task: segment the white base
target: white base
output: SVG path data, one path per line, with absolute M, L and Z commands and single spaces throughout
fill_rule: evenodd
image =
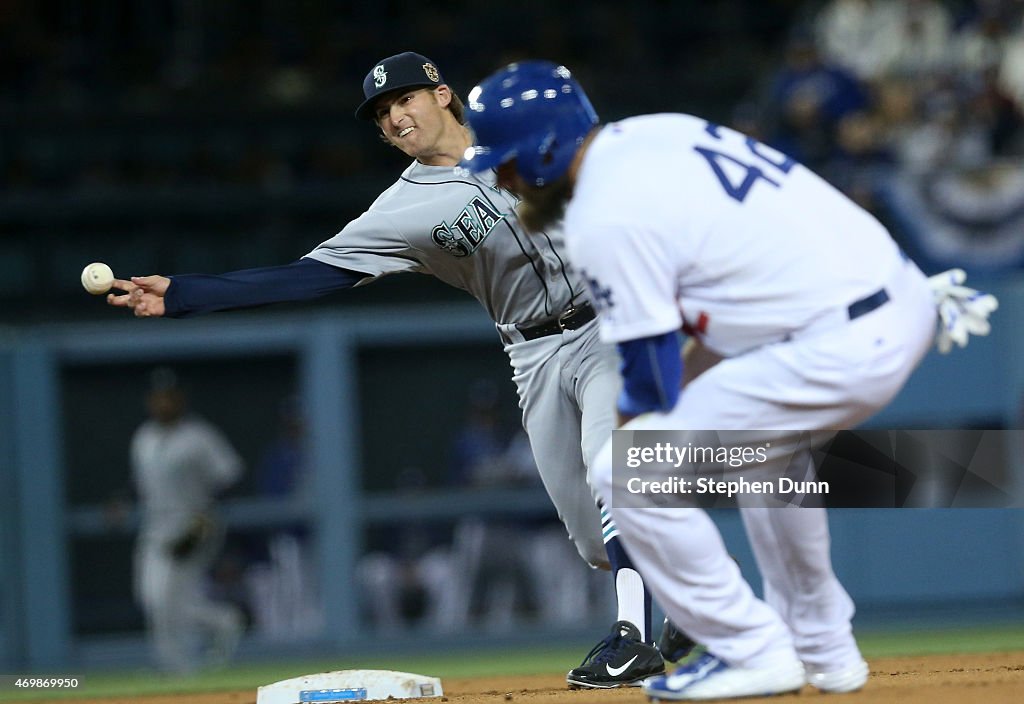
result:
M 439 697 L 443 694 L 440 679 L 416 674 L 386 670 L 343 670 L 332 672 L 306 675 L 258 687 L 257 704 L 298 704 L 315 703 L 322 704 L 366 700 L 382 700 L 391 697 L 398 699 L 429 697 Z

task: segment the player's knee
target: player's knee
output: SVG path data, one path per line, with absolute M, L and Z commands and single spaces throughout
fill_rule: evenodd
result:
M 606 550 L 602 541 L 591 539 L 579 539 L 574 542 L 581 557 L 592 567 L 604 570 L 610 570 L 610 566 Z

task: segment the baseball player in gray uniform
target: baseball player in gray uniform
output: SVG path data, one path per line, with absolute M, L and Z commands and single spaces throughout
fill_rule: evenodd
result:
M 242 460 L 223 434 L 206 420 L 186 413 L 185 396 L 171 370 L 163 368 L 153 371 L 147 401 L 150 417 L 134 432 L 130 446 L 131 468 L 140 503 L 141 524 L 135 554 L 135 592 L 144 614 L 158 666 L 166 672 L 193 672 L 200 664 L 197 643 L 208 641 L 210 659 L 224 661 L 232 654 L 245 625 L 240 610 L 229 604 L 210 600 L 204 590 L 205 575 L 221 547 L 224 534 L 214 515 L 216 493 L 238 480 L 242 470 Z
M 615 426 L 614 401 L 620 389 L 617 352 L 598 340 L 598 328 L 585 283 L 568 265 L 561 231 L 553 228 L 529 235 L 516 216 L 517 197 L 496 185 L 493 171 L 457 178 L 453 170 L 473 141 L 463 121 L 463 106 L 431 60 L 407 51 L 375 63 L 363 82 L 364 99 L 355 116 L 375 123 L 386 139 L 414 160 L 395 183 L 377 198 L 367 211 L 298 261 L 282 266 L 246 270 L 220 275 L 147 276 L 115 281 L 114 287 L 127 295 L 109 294 L 108 304 L 132 309 L 136 317 L 184 317 L 207 312 L 313 298 L 400 272 L 427 273 L 476 297 L 493 319 L 512 366 L 524 422 L 543 483 L 580 554 L 589 564 L 614 571 L 619 616 L 611 631 L 566 678 L 571 686 L 604 688 L 638 684 L 644 678 L 663 671 L 664 664 L 650 637 L 650 595 L 619 542 L 617 528 L 598 507 L 587 477 L 588 467 Z

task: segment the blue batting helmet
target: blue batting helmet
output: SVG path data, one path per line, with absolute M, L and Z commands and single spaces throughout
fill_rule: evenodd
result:
M 550 62 L 533 60 L 511 64 L 488 77 L 469 92 L 466 118 L 475 135 L 475 145 L 466 152 L 459 166 L 473 173 L 496 167 L 515 157 L 519 175 L 527 182 L 541 187 L 565 174 L 579 145 L 598 122 L 598 117 L 584 91 L 566 68 Z

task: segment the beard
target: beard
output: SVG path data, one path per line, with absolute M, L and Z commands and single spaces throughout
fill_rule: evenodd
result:
M 563 218 L 565 210 L 572 193 L 572 188 L 567 174 L 555 181 L 543 187 L 530 187 L 524 188 L 522 193 L 517 194 L 521 200 L 516 207 L 516 212 L 522 224 L 528 232 L 540 232 L 557 223 Z

